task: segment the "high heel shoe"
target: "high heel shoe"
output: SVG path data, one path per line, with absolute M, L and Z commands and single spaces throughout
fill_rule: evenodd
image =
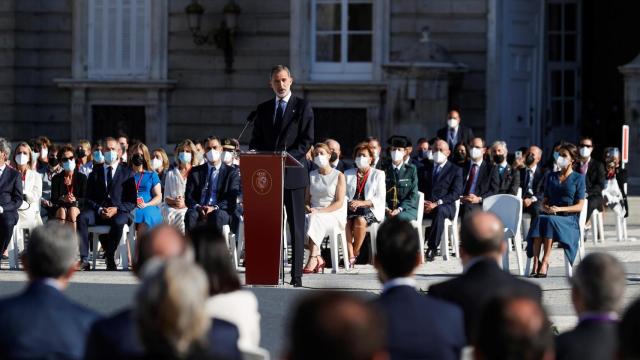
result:
M 531 273 L 529 274 L 529 278 L 533 278 L 537 277 L 538 273 L 538 271 L 540 268 L 542 263 L 539 261 L 533 260 L 533 267 Z
M 355 255 L 354 257 L 350 257 L 349 260 L 349 268 L 352 269 L 353 269 L 356 263 L 357 259 L 357 258 Z
M 312 268 L 309 267 L 309 262 L 307 265 L 303 270 L 303 273 L 306 274 L 318 273 L 320 272 L 324 273 L 324 270 L 326 266 L 326 263 L 323 258 L 319 255 L 311 258 L 315 258 L 317 262 L 315 266 Z M 311 259 L 308 261 L 311 262 Z
M 538 273 L 536 276 L 536 278 L 547 278 L 548 271 L 549 267 L 549 263 L 543 263 L 545 262 L 541 263 Z M 544 273 L 541 271 L 543 266 L 547 266 L 545 267 L 545 271 Z

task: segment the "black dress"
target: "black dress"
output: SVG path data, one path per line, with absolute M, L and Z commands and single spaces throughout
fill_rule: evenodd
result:
M 75 207 L 82 208 L 86 192 L 87 180 L 87 176 L 77 171 L 74 171 L 71 186 L 67 186 L 64 181 L 65 175 L 64 171 L 52 177 L 51 188 L 51 198 L 52 206 L 50 215 L 54 214 L 60 208 L 66 208 Z M 71 190 L 77 201 L 72 204 L 61 200 L 70 192 Z

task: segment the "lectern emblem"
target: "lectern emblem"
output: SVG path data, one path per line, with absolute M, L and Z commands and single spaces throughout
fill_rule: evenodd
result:
M 252 178 L 252 186 L 255 192 L 259 195 L 266 195 L 270 193 L 272 186 L 272 179 L 271 175 L 267 170 L 263 169 L 259 169 L 254 172 Z

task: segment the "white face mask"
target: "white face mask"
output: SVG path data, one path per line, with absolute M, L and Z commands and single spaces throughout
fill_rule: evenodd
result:
M 476 160 L 480 160 L 482 157 L 482 151 L 480 148 L 472 147 L 470 151 L 470 155 L 471 159 Z
M 16 155 L 15 160 L 18 165 L 25 165 L 27 164 L 29 160 L 29 156 L 26 154 L 21 153 Z
M 219 159 L 220 161 L 221 154 L 220 152 L 214 149 L 211 149 L 210 151 L 206 153 L 206 157 L 208 161 L 213 163 L 218 161 Z
M 163 163 L 163 162 L 161 159 L 153 158 L 151 162 L 151 166 L 152 170 L 156 170 L 162 167 Z
M 126 163 L 128 158 L 127 155 L 127 153 L 123 153 L 122 158 L 121 158 L 123 163 Z
M 589 157 L 592 151 L 592 148 L 586 147 L 581 147 L 579 153 L 580 151 L 580 155 L 585 158 Z
M 40 153 L 36 152 L 32 152 L 31 157 L 33 162 L 37 161 L 37 160 L 39 157 Z
M 433 160 L 434 158 L 434 154 L 432 150 L 427 150 L 426 157 L 429 160 Z
M 447 122 L 448 127 L 453 128 L 457 127 L 459 123 L 459 121 L 458 120 L 454 118 L 450 118 Z
M 562 169 L 566 169 L 569 165 L 570 161 L 566 158 L 560 155 L 556 161 L 557 165 Z
M 375 159 L 377 160 L 379 157 L 379 150 L 373 150 L 374 158 Z
M 404 150 L 393 150 L 391 153 L 391 158 L 393 162 L 398 162 L 403 160 L 404 158 L 405 153 Z
M 358 156 L 356 159 L 355 163 L 359 170 L 360 169 L 366 169 L 370 167 L 370 163 L 371 159 L 369 157 L 363 156 Z
M 234 162 L 233 161 L 234 157 L 232 152 L 227 151 L 223 151 L 222 160 L 225 164 L 230 165 Z
M 327 166 L 329 163 L 329 161 L 328 156 L 323 155 L 319 155 L 315 157 L 314 158 L 314 162 L 319 168 L 323 168 Z
M 46 148 L 42 148 L 40 153 L 38 154 L 40 154 L 40 158 L 42 159 L 46 159 L 48 155 L 48 149 Z
M 438 164 L 441 164 L 445 162 L 447 158 L 442 152 L 438 151 L 433 154 L 433 161 Z

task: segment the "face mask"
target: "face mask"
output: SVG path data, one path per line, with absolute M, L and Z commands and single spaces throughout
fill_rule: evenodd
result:
M 358 156 L 355 162 L 358 169 L 367 169 L 370 165 L 370 158 L 365 156 Z
M 391 152 L 391 157 L 394 162 L 396 162 L 400 161 L 404 159 L 404 154 L 405 154 L 404 150 L 395 150 Z
M 379 157 L 379 150 L 375 150 L 373 152 L 374 156 L 374 160 L 375 159 L 377 160 Z
M 560 155 L 559 156 L 559 152 L 555 151 L 553 153 L 554 162 L 555 161 L 557 162 L 558 159 Z
M 447 158 L 442 152 L 438 151 L 433 155 L 433 161 L 438 164 L 441 164 L 445 162 Z
M 93 152 L 93 159 L 94 163 L 100 164 L 105 162 L 105 158 L 101 151 L 96 150 L 96 151 Z
M 16 155 L 15 160 L 18 165 L 25 165 L 27 164 L 29 160 L 29 156 L 26 154 L 21 153 Z
M 562 169 L 566 169 L 569 164 L 570 161 L 564 157 L 560 156 L 557 160 L 556 162 L 558 166 Z
M 483 155 L 481 149 L 474 147 L 470 149 L 470 157 L 475 160 L 479 160 L 482 156 Z
M 426 153 L 426 158 L 429 160 L 433 160 L 434 157 L 433 152 L 432 150 L 427 150 Z
M 451 118 L 447 121 L 448 128 L 454 128 L 458 126 L 459 122 L 457 119 Z
M 498 164 L 502 164 L 504 162 L 505 158 L 505 156 L 503 155 L 494 154 L 493 157 L 493 159 L 494 163 Z
M 192 154 L 188 152 L 180 152 L 178 156 L 179 161 L 185 164 L 189 164 L 191 162 L 192 158 Z
M 135 154 L 132 156 L 131 163 L 135 166 L 142 166 L 144 162 L 144 159 L 142 155 L 140 154 Z
M 39 154 L 41 159 L 43 159 L 43 160 L 47 158 L 48 154 L 48 149 L 46 148 L 42 148 L 40 153 Z
M 37 160 L 39 157 L 40 153 L 36 152 L 32 152 L 31 157 L 33 162 L 37 161 Z
M 212 149 L 210 151 L 206 153 L 206 157 L 208 161 L 213 163 L 218 161 L 219 159 L 220 161 L 221 154 L 219 151 Z
M 525 165 L 529 166 L 533 164 L 535 160 L 535 158 L 533 154 L 529 154 L 525 159 Z
M 54 156 L 53 156 L 49 158 L 49 164 L 52 168 L 57 166 L 59 164 L 58 159 Z
M 314 158 L 314 163 L 320 168 L 322 168 L 328 165 L 329 163 L 327 156 L 323 155 L 319 155 L 315 157 Z
M 118 161 L 118 156 L 116 151 L 115 150 L 111 150 L 104 153 L 104 160 L 106 164 L 111 165 Z
M 335 162 L 338 158 L 337 154 L 335 153 L 331 153 L 329 160 L 331 163 Z
M 86 153 L 84 149 L 82 148 L 78 148 L 76 151 L 76 157 L 80 158 L 84 158 L 86 155 Z
M 126 153 L 124 151 L 123 154 L 121 158 L 122 160 L 122 162 L 126 163 L 128 158 Z
M 454 162 L 462 162 L 466 160 L 465 155 L 467 154 L 460 151 L 456 151 L 454 154 Z
M 201 152 L 196 152 L 195 156 L 196 158 L 196 163 L 199 164 L 203 163 L 204 159 L 204 154 Z
M 162 168 L 163 164 L 163 160 L 155 158 L 151 160 L 151 166 L 153 170 L 157 170 L 161 168 Z
M 74 160 L 71 160 L 63 162 L 63 169 L 66 171 L 71 171 L 75 169 L 76 165 L 75 161 Z
M 222 160 L 225 164 L 230 165 L 233 163 L 233 152 L 228 151 L 224 151 L 222 156 Z
M 592 148 L 586 147 L 581 147 L 579 152 L 580 152 L 581 157 L 585 158 L 589 157 L 592 151 Z
M 430 150 L 423 150 L 420 152 L 420 156 L 423 160 L 424 159 L 429 157 Z

